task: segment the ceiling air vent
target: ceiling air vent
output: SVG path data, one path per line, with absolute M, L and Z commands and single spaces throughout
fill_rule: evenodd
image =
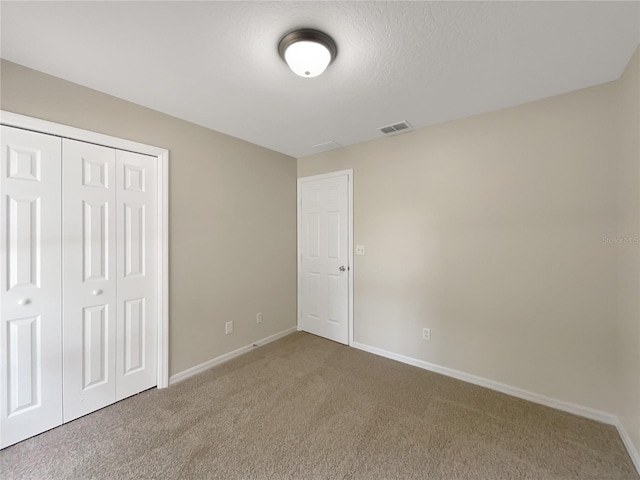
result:
M 405 130 L 411 129 L 412 127 L 411 126 L 407 121 L 403 121 L 395 124 L 382 127 L 379 128 L 380 131 L 385 134 L 390 134 Z

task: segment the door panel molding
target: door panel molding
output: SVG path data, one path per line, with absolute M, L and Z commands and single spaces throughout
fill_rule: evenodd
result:
M 115 149 L 155 157 L 158 166 L 157 183 L 157 229 L 158 247 L 156 256 L 158 273 L 157 294 L 158 329 L 157 342 L 157 388 L 169 387 L 168 353 L 169 338 L 169 283 L 168 279 L 169 257 L 168 231 L 169 193 L 169 152 L 165 149 L 44 120 L 0 110 L 0 124 L 54 136 L 90 143 Z M 39 178 L 40 162 L 35 158 L 29 162 L 25 161 L 19 164 L 15 161 L 12 171 L 14 175 L 35 180 Z M 111 179 L 105 177 L 105 174 L 98 165 L 86 165 L 86 181 L 97 188 L 103 188 Z M 145 189 L 139 172 L 131 170 L 128 176 L 128 188 L 135 190 Z
M 348 169 L 328 173 L 298 178 L 297 181 L 297 285 L 298 289 L 297 296 L 298 303 L 297 320 L 298 330 L 301 330 L 300 322 L 302 315 L 302 296 L 304 287 L 302 265 L 303 235 L 301 235 L 302 221 L 302 187 L 305 182 L 310 182 L 329 179 L 341 176 L 347 176 L 347 233 L 348 240 L 347 244 L 349 273 L 348 278 L 348 345 L 352 346 L 354 341 L 353 322 L 353 285 L 354 273 L 353 222 L 353 169 Z M 332 244 L 333 248 L 338 245 Z M 309 201 L 314 201 L 310 197 Z M 318 201 L 318 197 L 314 200 Z

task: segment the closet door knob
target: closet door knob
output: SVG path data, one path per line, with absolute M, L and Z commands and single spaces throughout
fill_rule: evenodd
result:
M 31 303 L 31 300 L 28 298 L 23 298 L 25 299 L 20 299 L 18 302 L 18 304 L 22 306 L 27 305 Z
M 97 290 L 93 290 L 92 294 L 95 296 L 97 296 L 103 293 L 103 290 L 99 289 L 95 289 Z

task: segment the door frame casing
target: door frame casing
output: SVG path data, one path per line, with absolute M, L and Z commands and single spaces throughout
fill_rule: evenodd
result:
M 353 323 L 354 313 L 353 303 L 354 255 L 353 232 L 354 228 L 353 215 L 353 169 L 348 169 L 310 176 L 300 177 L 297 180 L 297 289 L 297 327 L 300 331 L 300 321 L 302 313 L 301 304 L 301 281 L 302 253 L 300 241 L 301 237 L 300 233 L 301 223 L 301 187 L 303 183 L 311 181 L 320 180 L 345 175 L 347 176 L 347 182 L 348 246 L 348 341 L 348 345 L 352 347 L 354 340 L 354 327 Z
M 157 158 L 158 166 L 158 183 L 157 187 L 158 213 L 158 250 L 157 254 L 158 270 L 157 298 L 158 328 L 157 388 L 165 388 L 169 386 L 169 220 L 169 150 L 82 129 L 2 110 L 0 110 L 0 124 L 7 126 L 99 145 L 120 150 L 143 154 Z

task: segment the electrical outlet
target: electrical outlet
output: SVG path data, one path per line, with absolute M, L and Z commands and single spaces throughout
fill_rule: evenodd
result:
M 226 335 L 232 334 L 233 332 L 233 321 L 227 321 L 225 325 L 225 329 Z
M 365 245 L 356 245 L 355 252 L 356 255 L 365 255 Z
M 423 340 L 430 341 L 431 339 L 431 335 L 430 328 L 423 328 L 422 332 L 422 336 Z
M 256 322 L 257 324 L 261 323 L 263 319 L 262 314 L 262 312 L 258 312 L 256 315 Z

